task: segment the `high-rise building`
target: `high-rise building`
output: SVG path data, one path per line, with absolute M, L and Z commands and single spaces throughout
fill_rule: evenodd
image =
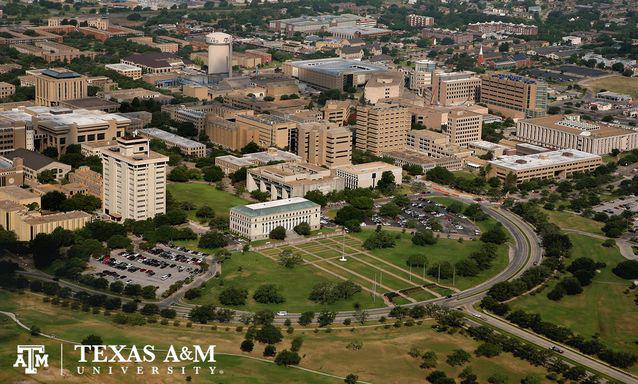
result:
M 208 74 L 232 76 L 232 36 L 228 34 L 220 32 L 214 32 L 206 35 L 206 41 L 209 46 L 208 49 Z
M 329 168 L 333 168 L 337 166 L 348 165 L 351 163 L 352 148 L 352 132 L 347 128 L 324 122 L 298 124 L 297 133 L 297 145 L 296 152 L 304 161 L 315 165 L 326 166 Z
M 356 107 L 357 121 L 355 131 L 355 136 L 356 148 L 363 151 L 369 151 L 377 155 L 387 152 L 400 150 L 404 149 L 406 141 L 406 135 L 411 126 L 411 116 L 408 108 L 395 104 L 380 103 L 375 105 L 360 105 Z
M 467 104 L 472 104 L 479 99 L 481 83 L 481 79 L 474 72 L 468 71 L 446 73 L 435 71 L 432 77 L 432 103 L 443 106 L 455 106 Z
M 289 145 L 289 130 L 296 128 L 296 123 L 275 115 L 269 115 L 266 114 L 262 115 L 253 116 L 245 115 L 238 115 L 236 118 L 236 124 L 240 127 L 248 129 L 256 129 L 259 134 L 258 144 L 263 147 L 271 147 L 284 148 Z
M 409 14 L 406 18 L 406 20 L 407 24 L 411 27 L 422 27 L 434 25 L 434 17 L 413 14 Z
M 429 87 L 432 83 L 432 75 L 436 67 L 436 62 L 431 60 L 423 59 L 415 62 L 415 66 L 414 70 L 410 72 L 410 83 L 410 89 L 415 90 L 421 93 L 424 88 Z
M 481 84 L 480 101 L 486 104 L 489 108 L 497 111 L 508 117 L 517 118 L 534 117 L 545 116 L 547 108 L 547 86 L 545 82 L 521 76 L 508 73 L 496 73 L 481 76 Z
M 469 143 L 480 140 L 481 139 L 482 125 L 482 115 L 478 113 L 473 112 L 462 109 L 452 109 L 449 113 L 447 126 L 443 126 L 443 133 L 447 134 L 450 138 L 450 143 L 466 149 Z
M 86 76 L 77 73 L 63 68 L 55 68 L 51 69 L 46 69 L 34 75 L 35 81 L 35 101 L 36 105 L 45 106 L 57 106 L 60 101 L 79 99 L 84 98 L 88 96 L 88 81 Z
M 119 137 L 117 141 L 117 145 L 101 149 L 103 168 L 103 212 L 116 220 L 144 220 L 166 211 L 166 184 L 168 157 L 151 151 L 148 138 L 138 137 Z

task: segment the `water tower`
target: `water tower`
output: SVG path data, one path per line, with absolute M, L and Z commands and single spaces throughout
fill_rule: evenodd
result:
M 230 77 L 232 74 L 232 36 L 228 34 L 220 32 L 214 32 L 206 35 L 206 41 L 208 45 L 208 75 L 227 75 Z

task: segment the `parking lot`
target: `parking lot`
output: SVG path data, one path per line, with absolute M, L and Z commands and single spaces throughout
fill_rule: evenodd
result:
M 602 203 L 594 207 L 593 210 L 597 212 L 601 212 L 605 213 L 609 215 L 620 215 L 623 211 L 628 210 L 634 212 L 638 212 L 638 197 L 634 196 L 629 196 L 625 197 L 621 197 L 617 199 L 610 201 Z
M 444 205 L 431 200 L 426 197 L 418 197 L 412 199 L 412 203 L 408 206 L 403 208 L 401 213 L 396 219 L 389 219 L 381 217 L 377 214 L 373 215 L 371 219 L 366 221 L 366 225 L 374 225 L 391 226 L 404 228 L 411 227 L 416 227 L 416 229 L 432 229 L 433 222 L 438 222 L 442 228 L 440 232 L 448 234 L 456 234 L 471 237 L 480 236 L 480 229 L 464 215 L 455 213 L 449 212 Z M 378 204 L 375 208 L 381 208 Z
M 194 277 L 203 271 L 199 266 L 204 258 L 209 255 L 179 247 L 172 247 L 159 245 L 149 251 L 142 251 L 131 253 L 120 250 L 112 251 L 110 255 L 95 259 L 91 259 L 87 270 L 89 274 L 98 277 L 103 277 L 110 282 L 121 281 L 125 284 L 138 284 L 143 287 L 149 285 L 158 287 L 156 294 L 160 295 L 174 283 L 189 277 Z

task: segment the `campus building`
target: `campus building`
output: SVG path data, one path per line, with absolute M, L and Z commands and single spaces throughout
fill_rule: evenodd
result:
M 473 41 L 474 37 L 473 33 L 469 32 L 455 31 L 447 29 L 437 28 L 424 28 L 422 31 L 422 37 L 426 39 L 428 38 L 435 39 L 439 40 L 439 41 L 448 39 L 454 44 L 462 44 L 469 43 Z
M 151 151 L 149 145 L 149 139 L 140 137 L 121 137 L 117 139 L 117 144 L 100 150 L 102 158 L 103 170 L 103 212 L 118 221 L 127 219 L 138 220 L 144 220 L 166 211 L 166 184 L 168 157 Z
M 234 207 L 230 209 L 229 220 L 229 229 L 233 232 L 252 241 L 268 238 L 271 231 L 277 227 L 283 227 L 288 231 L 292 231 L 294 227 L 304 222 L 310 225 L 311 230 L 316 230 L 320 228 L 321 206 L 304 198 L 298 197 Z
M 0 82 L 0 99 L 3 99 L 11 96 L 16 93 L 15 92 L 15 86 L 12 84 L 5 82 Z
M 434 25 L 434 19 L 433 17 L 414 14 L 409 14 L 406 18 L 406 23 L 411 27 L 423 27 L 430 26 Z
M 15 233 L 18 241 L 29 241 L 34 239 L 38 234 L 43 233 L 50 234 L 57 228 L 61 228 L 72 231 L 82 229 L 91 219 L 91 215 L 81 211 L 74 211 L 44 215 L 37 212 L 31 211 L 19 203 L 9 200 L 0 200 L 0 226 Z
M 304 161 L 311 164 L 333 168 L 339 166 L 351 164 L 352 148 L 352 133 L 350 129 L 323 122 L 299 124 L 297 129 L 296 152 Z
M 480 34 L 498 33 L 507 34 L 531 36 L 538 34 L 538 27 L 534 25 L 521 24 L 498 21 L 492 21 L 488 22 L 469 23 L 466 30 Z
M 256 142 L 262 147 L 271 147 L 286 148 L 289 144 L 289 130 L 296 128 L 296 123 L 274 115 L 265 114 L 256 116 L 240 115 L 236 117 L 235 121 L 238 127 L 247 131 L 256 131 L 258 134 L 258 139 Z
M 259 131 L 254 127 L 244 125 L 240 125 L 233 121 L 214 116 L 207 119 L 205 131 L 211 142 L 220 146 L 237 152 L 251 142 L 259 143 Z
M 133 65 L 121 63 L 117 63 L 115 64 L 109 64 L 105 65 L 106 69 L 112 70 L 124 76 L 134 79 L 134 80 L 142 78 L 142 70 L 140 67 Z
M 432 78 L 432 96 L 431 103 L 436 105 L 445 106 L 454 106 L 472 104 L 479 100 L 481 84 L 481 79 L 474 72 L 468 71 L 446 73 L 438 71 L 434 71 Z
M 45 69 L 33 75 L 35 80 L 35 101 L 36 105 L 45 106 L 57 106 L 60 101 L 84 98 L 88 96 L 88 86 L 87 77 L 63 68 L 55 68 L 51 69 Z
M 366 102 L 375 104 L 386 99 L 400 97 L 402 93 L 404 85 L 404 78 L 403 73 L 397 72 L 387 72 L 383 73 L 373 74 L 364 87 L 364 95 Z
M 447 125 L 443 126 L 443 133 L 450 137 L 450 143 L 466 149 L 468 144 L 481 139 L 482 125 L 482 115 L 478 113 L 463 109 L 457 108 L 451 110 L 448 115 L 448 120 Z
M 398 150 L 402 150 L 405 145 L 407 131 L 411 128 L 411 116 L 408 108 L 395 104 L 390 104 L 382 103 L 375 105 L 358 105 L 356 109 L 357 116 L 357 120 L 355 128 L 355 148 L 362 151 L 370 151 L 376 155 L 380 155 L 386 152 Z
M 386 67 L 364 61 L 350 60 L 339 58 L 327 58 L 323 59 L 318 59 L 288 62 L 284 63 L 284 73 L 295 78 L 323 89 L 337 89 L 342 91 L 345 89 L 364 85 L 369 79 L 372 74 L 387 72 Z
M 488 178 L 495 177 L 505 180 L 510 173 L 516 176 L 517 183 L 535 179 L 563 179 L 574 173 L 592 171 L 602 164 L 602 157 L 597 155 L 572 149 L 565 149 L 563 150 L 551 151 L 537 154 L 521 156 L 522 155 L 505 156 L 489 162 L 491 166 L 487 176 Z
M 521 141 L 539 146 L 557 149 L 574 149 L 599 155 L 610 153 L 614 149 L 624 151 L 638 148 L 638 132 L 632 129 L 600 122 L 584 121 L 577 115 L 551 115 L 543 117 L 522 120 L 517 123 L 516 130 L 516 138 Z
M 232 155 L 219 156 L 215 157 L 215 165 L 219 166 L 226 175 L 233 173 L 242 168 L 247 168 L 265 165 L 275 162 L 301 162 L 301 157 L 289 152 L 270 147 L 266 151 L 246 154 L 241 157 L 237 157 Z
M 44 171 L 51 171 L 56 181 L 62 181 L 67 173 L 71 171 L 71 166 L 57 161 L 40 153 L 22 148 L 19 148 L 12 151 L 3 153 L 0 157 L 0 160 L 12 165 L 11 167 L 20 169 L 23 176 L 24 183 L 29 184 L 37 183 L 37 176 Z
M 410 71 L 409 82 L 409 88 L 417 91 L 420 95 L 424 89 L 432 85 L 432 75 L 436 68 L 436 62 L 431 60 L 424 59 L 422 60 L 418 60 L 414 62 L 415 66 L 414 70 Z
M 292 35 L 296 32 L 305 33 L 311 33 L 326 30 L 330 27 L 352 27 L 360 25 L 376 25 L 376 21 L 360 16 L 352 14 L 342 14 L 340 15 L 302 16 L 294 18 L 274 20 L 269 22 L 269 29 L 274 31 Z
M 508 73 L 495 73 L 481 76 L 480 102 L 485 104 L 492 110 L 502 113 L 504 116 L 514 118 L 537 117 L 546 115 L 547 106 L 547 85 L 545 82 L 521 76 Z
M 67 177 L 70 183 L 84 186 L 86 190 L 86 193 L 90 194 L 101 199 L 103 192 L 103 178 L 101 174 L 92 170 L 87 166 L 81 166 L 74 171 L 69 173 Z
M 337 168 L 335 172 L 336 175 L 344 179 L 345 185 L 344 183 L 345 188 L 353 189 L 360 188 L 375 188 L 378 182 L 381 178 L 384 172 L 391 172 L 394 176 L 395 182 L 397 185 L 402 184 L 402 167 L 382 162 L 370 162 L 366 163 L 346 166 Z
M 138 135 L 151 139 L 155 139 L 159 140 L 165 144 L 167 148 L 171 148 L 175 147 L 179 148 L 180 152 L 187 156 L 200 157 L 206 157 L 206 145 L 202 143 L 192 140 L 183 137 L 157 128 L 147 128 L 145 129 L 138 130 Z
M 344 189 L 344 181 L 342 178 L 332 175 L 330 170 L 316 165 L 297 163 L 283 163 L 248 169 L 247 174 L 246 189 L 250 192 L 257 190 L 269 193 L 271 200 L 285 199 L 292 197 L 303 197 L 308 192 L 314 190 L 318 190 L 326 194 L 333 191 L 339 191 Z

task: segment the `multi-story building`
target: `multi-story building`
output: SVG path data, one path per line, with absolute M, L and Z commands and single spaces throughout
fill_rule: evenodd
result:
M 360 16 L 352 14 L 343 14 L 339 15 L 304 16 L 287 19 L 274 20 L 269 22 L 269 28 L 275 31 L 290 34 L 294 34 L 295 32 L 306 33 L 311 33 L 326 30 L 331 27 L 354 27 L 360 25 L 376 25 L 376 21 Z
M 82 109 L 94 111 L 113 112 L 117 112 L 121 104 L 111 101 L 96 97 L 85 97 L 87 98 L 68 100 L 59 102 L 59 107 L 71 109 Z
M 254 116 L 242 115 L 237 116 L 235 121 L 238 126 L 248 131 L 255 130 L 258 132 L 259 138 L 257 142 L 261 147 L 269 147 L 286 148 L 289 144 L 289 130 L 296 128 L 296 123 L 274 115 L 263 114 Z
M 144 73 L 155 73 L 153 74 L 173 72 L 178 69 L 182 69 L 191 63 L 186 62 L 181 58 L 171 53 L 159 52 L 152 52 L 150 53 L 141 53 L 132 55 L 125 58 L 121 59 L 121 63 L 136 66 L 142 69 Z
M 87 77 L 63 68 L 55 68 L 51 69 L 46 69 L 34 75 L 35 79 L 35 101 L 36 105 L 45 106 L 57 106 L 60 101 L 84 98 L 88 96 L 88 90 Z
M 481 79 L 474 72 L 468 71 L 444 73 L 445 72 L 434 71 L 432 78 L 432 104 L 444 106 L 455 106 L 467 104 L 472 104 L 479 100 L 481 84 Z
M 30 211 L 21 204 L 8 200 L 0 200 L 0 226 L 15 233 L 19 241 L 29 241 L 34 239 L 40 233 L 50 234 L 57 228 L 61 228 L 72 231 L 82 229 L 91 219 L 91 215 L 81 211 L 74 211 L 44 215 L 34 211 Z
M 172 53 L 176 53 L 179 49 L 179 44 L 174 42 L 157 43 L 153 41 L 153 37 L 147 36 L 143 37 L 131 37 L 126 40 L 131 41 L 135 43 L 148 46 L 150 47 L 159 49 L 161 52 Z
M 440 41 L 448 39 L 454 44 L 463 44 L 467 43 L 472 42 L 474 38 L 473 34 L 469 32 L 453 31 L 448 29 L 434 28 L 424 28 L 422 31 L 422 38 L 432 38 L 436 39 Z
M 294 227 L 302 223 L 308 223 L 311 229 L 315 230 L 320 228 L 321 206 L 304 198 L 298 197 L 240 206 L 231 208 L 229 216 L 229 230 L 252 241 L 268 238 L 271 231 L 279 226 L 283 227 L 288 231 L 292 231 Z
M 24 184 L 24 172 L 22 159 L 18 158 L 10 161 L 0 156 L 0 187 L 9 186 L 20 186 Z
M 380 155 L 390 151 L 401 150 L 405 147 L 406 135 L 411 126 L 411 117 L 408 108 L 395 104 L 388 104 L 383 103 L 375 105 L 360 105 L 356 107 L 357 119 L 355 130 L 355 143 L 356 149 L 363 151 L 370 151 L 376 155 Z
M 51 41 L 39 41 L 34 43 L 34 45 L 20 44 L 13 46 L 17 51 L 21 53 L 42 58 L 47 62 L 58 61 L 64 62 L 65 61 L 69 62 L 72 60 L 82 57 L 94 58 L 97 54 L 97 52 L 89 51 L 83 51 L 73 47 Z
M 436 62 L 431 60 L 424 59 L 415 61 L 415 68 L 410 73 L 409 80 L 409 87 L 410 89 L 418 91 L 419 95 L 427 87 L 431 86 L 432 82 L 432 75 L 436 68 Z
M 468 31 L 474 32 L 478 34 L 499 33 L 530 36 L 538 34 L 538 26 L 532 25 L 510 23 L 499 21 L 492 21 L 488 22 L 469 23 L 467 27 Z
M 255 127 L 244 125 L 240 125 L 233 121 L 224 119 L 224 118 L 213 116 L 207 119 L 205 132 L 211 142 L 234 151 L 238 151 L 251 142 L 259 143 L 259 130 Z
M 318 59 L 288 62 L 284 63 L 284 73 L 305 82 L 324 89 L 337 89 L 341 90 L 364 85 L 368 80 L 372 74 L 387 72 L 387 67 L 363 61 L 351 60 L 347 60 L 340 58 L 326 58 L 324 59 Z
M 491 166 L 487 177 L 497 177 L 504 180 L 511 174 L 515 176 L 518 183 L 534 179 L 563 179 L 572 174 L 578 172 L 587 172 L 595 169 L 602 164 L 602 160 L 601 156 L 572 149 L 565 149 L 563 150 L 551 151 L 537 154 L 521 156 L 520 155 L 504 156 L 498 159 L 489 162 Z
M 408 149 L 422 153 L 432 158 L 440 158 L 453 156 L 458 152 L 459 148 L 458 146 L 452 146 L 450 143 L 450 137 L 442 133 L 424 129 L 422 130 L 410 130 L 407 135 L 406 146 Z
M 352 148 L 352 132 L 347 128 L 337 126 L 333 124 L 321 122 L 299 124 L 297 130 L 297 144 L 296 153 L 306 162 L 316 165 L 332 168 L 339 166 L 347 165 L 351 163 Z
M 574 149 L 599 155 L 610 153 L 614 149 L 624 151 L 638 148 L 638 132 L 632 129 L 600 122 L 584 121 L 577 115 L 550 115 L 548 116 L 522 120 L 517 123 L 516 132 L 516 138 L 521 141 L 532 144 L 555 149 Z
M 480 102 L 486 104 L 489 108 L 501 113 L 505 116 L 515 118 L 534 117 L 545 116 L 547 108 L 547 85 L 545 82 L 525 77 L 507 73 L 496 73 L 481 76 Z
M 28 148 L 26 130 L 25 126 L 4 126 L 0 125 L 0 154 L 9 151 L 20 148 L 29 149 L 33 148 Z M 2 121 L 0 119 L 0 124 Z
M 343 100 L 328 100 L 322 109 L 323 115 L 323 120 L 340 125 L 347 125 L 350 117 L 350 112 L 352 105 L 351 101 Z
M 303 163 L 282 163 L 278 164 L 270 165 L 248 169 L 247 174 L 246 189 L 250 192 L 257 190 L 264 192 L 270 193 L 270 200 L 284 199 L 292 197 L 303 197 L 308 192 L 314 190 L 318 190 L 326 194 L 335 191 L 339 191 L 344 189 L 344 180 L 331 174 L 331 170 L 319 166 Z
M 124 76 L 129 77 L 133 79 L 138 79 L 142 78 L 142 68 L 134 65 L 119 63 L 114 64 L 109 64 L 105 65 L 106 69 L 112 70 Z
M 57 161 L 40 153 L 20 148 L 0 155 L 0 159 L 12 165 L 12 167 L 21 169 L 23 174 L 23 179 L 26 184 L 31 184 L 36 182 L 39 174 L 45 171 L 49 171 L 53 173 L 54 178 L 58 181 L 62 181 L 67 173 L 71 171 L 71 166 Z
M 215 157 L 215 165 L 219 166 L 226 175 L 233 173 L 242 168 L 248 168 L 265 165 L 276 162 L 301 162 L 301 157 L 290 152 L 284 151 L 271 147 L 265 151 L 247 154 L 245 154 L 241 157 L 237 157 L 232 155 L 219 156 Z
M 402 167 L 382 162 L 369 162 L 371 163 L 366 163 L 341 167 L 335 169 L 335 174 L 344 179 L 345 185 L 344 183 L 345 188 L 353 189 L 360 188 L 374 188 L 381 179 L 384 172 L 390 172 L 393 174 L 396 184 L 402 184 Z
M 166 184 L 168 157 L 151 151 L 149 145 L 149 139 L 140 137 L 119 137 L 116 145 L 101 149 L 103 169 L 103 212 L 116 220 L 144 220 L 166 211 Z
M 101 199 L 103 194 L 103 178 L 101 174 L 92 170 L 87 166 L 81 166 L 74 171 L 69 173 L 67 177 L 70 183 L 73 183 L 83 185 L 86 189 L 87 193 L 92 195 Z
M 373 104 L 391 98 L 397 98 L 401 96 L 403 90 L 404 80 L 403 74 L 399 72 L 388 72 L 384 73 L 380 73 L 372 75 L 364 87 L 364 96 L 366 101 Z
M 411 27 L 423 27 L 430 26 L 434 25 L 434 17 L 413 14 L 409 14 L 406 18 L 406 20 L 407 24 Z
M 480 140 L 481 139 L 482 125 L 482 115 L 478 113 L 473 112 L 462 109 L 452 109 L 448 115 L 448 121 L 447 126 L 444 126 L 443 133 L 450 137 L 450 143 L 466 149 L 469 143 Z
M 183 137 L 157 128 L 147 128 L 145 129 L 138 130 L 138 135 L 152 139 L 156 139 L 161 141 L 165 144 L 167 148 L 171 148 L 175 147 L 179 148 L 180 152 L 187 156 L 198 157 L 206 157 L 206 145 L 202 143 L 192 140 Z
M 15 92 L 15 86 L 12 84 L 5 82 L 0 82 L 0 99 L 3 99 L 11 96 L 16 93 Z

